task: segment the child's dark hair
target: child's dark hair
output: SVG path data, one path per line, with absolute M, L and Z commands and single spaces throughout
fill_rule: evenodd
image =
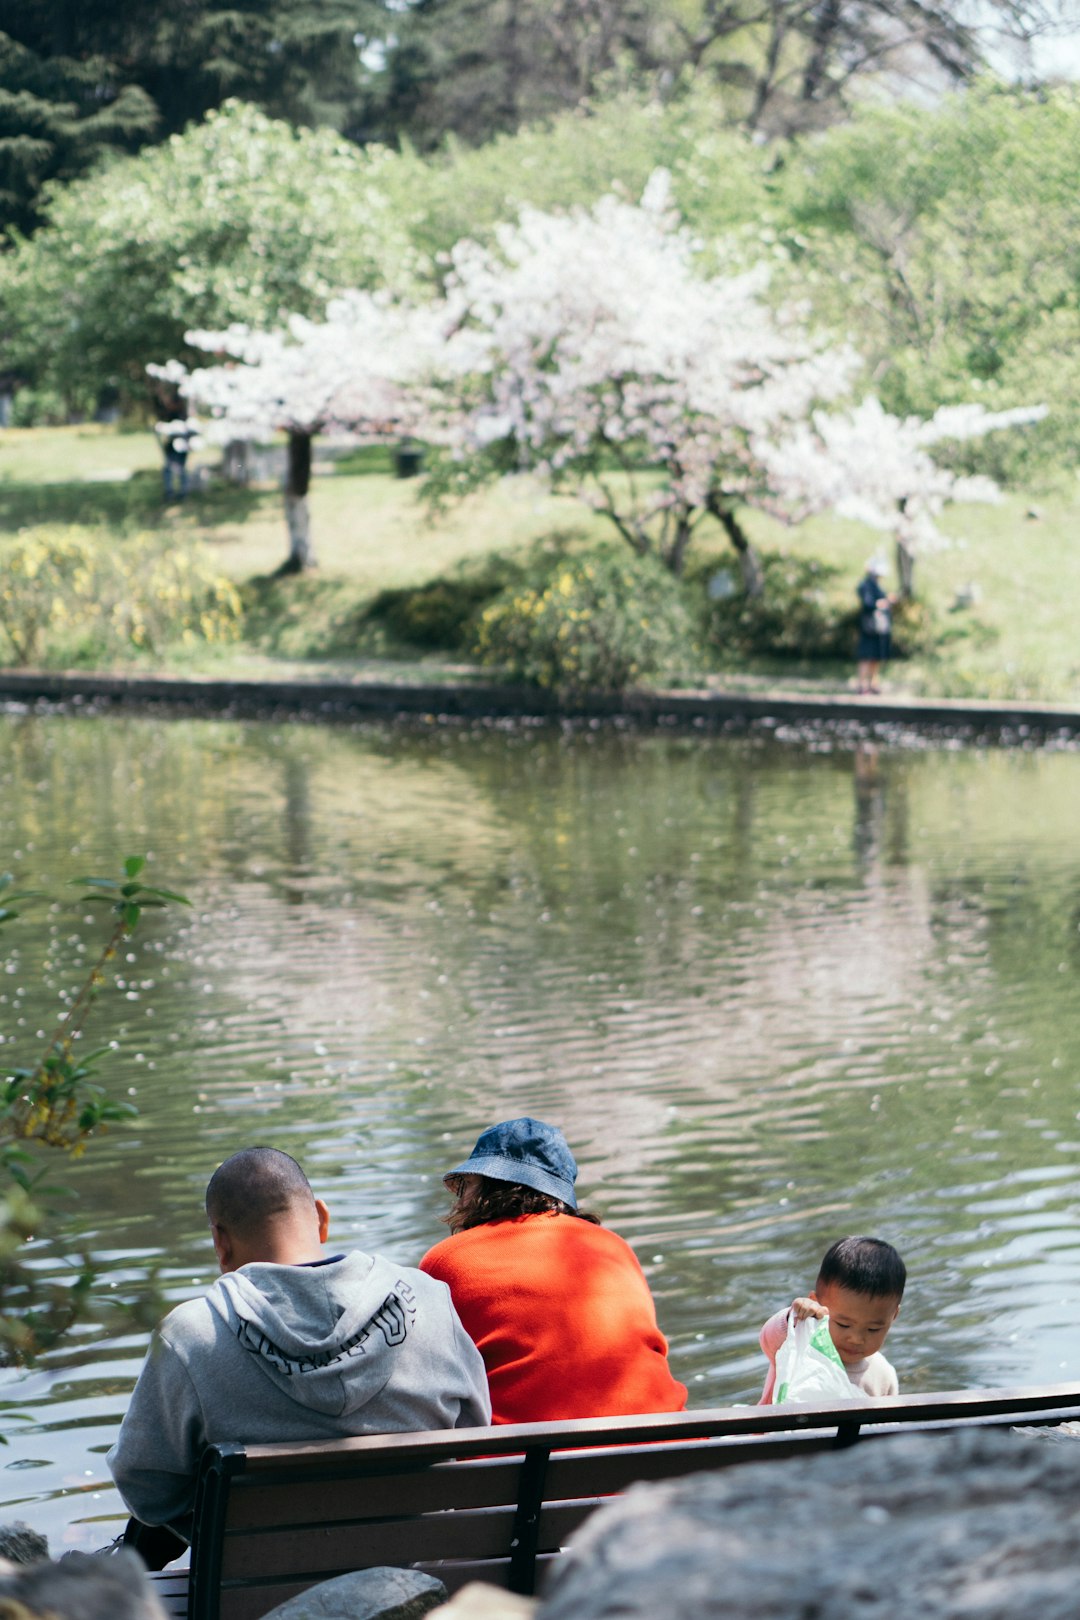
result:
M 903 1260 L 895 1248 L 883 1240 L 864 1236 L 847 1236 L 834 1243 L 821 1261 L 815 1291 L 834 1283 L 859 1295 L 878 1297 L 902 1298 L 906 1282 L 906 1268 Z

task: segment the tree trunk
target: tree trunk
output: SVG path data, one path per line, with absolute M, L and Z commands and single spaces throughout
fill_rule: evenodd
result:
M 904 536 L 898 533 L 896 537 L 895 553 L 901 600 L 908 601 L 914 597 L 914 578 L 915 554 L 910 548 Z
M 782 2 L 778 4 L 773 1 L 769 41 L 766 51 L 764 63 L 758 76 L 755 88 L 753 104 L 747 119 L 747 127 L 755 132 L 763 118 L 773 90 L 787 29 Z
M 841 18 L 839 0 L 823 0 L 817 11 L 811 36 L 811 53 L 804 72 L 801 94 L 801 101 L 810 102 L 818 99 L 825 83 L 831 51 L 838 32 Z
M 224 479 L 234 486 L 247 487 L 251 478 L 250 462 L 251 441 L 246 439 L 232 439 L 225 445 L 222 464 Z
M 678 578 L 682 573 L 686 551 L 692 537 L 693 528 L 686 513 L 682 513 L 677 520 L 675 536 L 666 553 L 665 560 L 667 566 Z
M 289 556 L 277 571 L 278 576 L 299 573 L 315 565 L 316 561 L 310 537 L 309 493 L 312 459 L 312 433 L 293 430 L 289 433 L 287 456 L 287 469 L 285 487 L 285 509 L 289 540 Z
M 895 553 L 901 600 L 908 601 L 914 597 L 914 579 L 915 553 L 912 528 L 907 513 L 908 497 L 901 497 L 897 504 L 899 517 L 895 533 Z
M 511 132 L 516 130 L 520 122 L 519 103 L 522 66 L 519 38 L 517 0 L 508 0 L 501 51 L 504 73 L 503 89 L 500 110 L 503 128 Z
M 759 555 L 732 511 L 722 506 L 716 496 L 710 496 L 706 508 L 718 520 L 728 536 L 737 554 L 744 586 L 747 596 L 758 599 L 764 592 L 764 575 Z

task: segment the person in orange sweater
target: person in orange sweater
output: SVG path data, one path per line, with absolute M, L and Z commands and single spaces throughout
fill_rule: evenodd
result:
M 574 1186 L 578 1167 L 560 1129 L 528 1117 L 499 1123 L 482 1133 L 470 1157 L 443 1178 L 456 1199 L 445 1219 L 453 1234 L 432 1248 L 420 1262 L 420 1270 L 447 1284 L 464 1328 L 481 1352 L 487 1371 L 495 1424 L 680 1411 L 687 1401 L 687 1388 L 672 1377 L 648 1284 L 630 1245 L 577 1206 Z

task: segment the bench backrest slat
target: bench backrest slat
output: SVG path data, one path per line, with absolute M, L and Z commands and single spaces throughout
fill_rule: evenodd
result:
M 516 1503 L 519 1469 L 517 1461 L 494 1459 L 474 1462 L 466 1472 L 455 1463 L 441 1463 L 427 1469 L 415 1465 L 410 1471 L 381 1474 L 364 1474 L 359 1477 L 300 1480 L 269 1489 L 265 1478 L 252 1480 L 241 1474 L 232 1484 L 229 1509 L 229 1529 L 270 1529 L 278 1525 L 331 1523 L 380 1516 L 414 1515 L 443 1509 L 451 1498 L 459 1508 L 482 1508 Z

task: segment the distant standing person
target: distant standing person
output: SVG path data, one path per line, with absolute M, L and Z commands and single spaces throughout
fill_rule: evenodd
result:
M 868 559 L 864 577 L 856 588 L 860 604 L 857 687 L 858 694 L 880 692 L 878 677 L 880 667 L 891 655 L 892 609 L 895 601 L 880 582 L 886 566 L 880 555 Z
M 549 1421 L 683 1410 L 688 1390 L 672 1376 L 648 1283 L 630 1245 L 577 1207 L 574 1185 L 578 1168 L 561 1129 L 525 1116 L 498 1124 L 483 1132 L 468 1159 L 443 1178 L 456 1199 L 445 1220 L 453 1233 L 424 1256 L 419 1270 L 447 1284 L 463 1326 L 480 1350 L 488 1375 L 494 1423 Z
M 163 492 L 166 503 L 174 498 L 184 500 L 188 490 L 187 458 L 191 450 L 196 447 L 198 432 L 196 424 L 190 420 L 181 418 L 160 421 L 156 424 L 155 430 L 161 441 L 164 455 L 163 480 Z

